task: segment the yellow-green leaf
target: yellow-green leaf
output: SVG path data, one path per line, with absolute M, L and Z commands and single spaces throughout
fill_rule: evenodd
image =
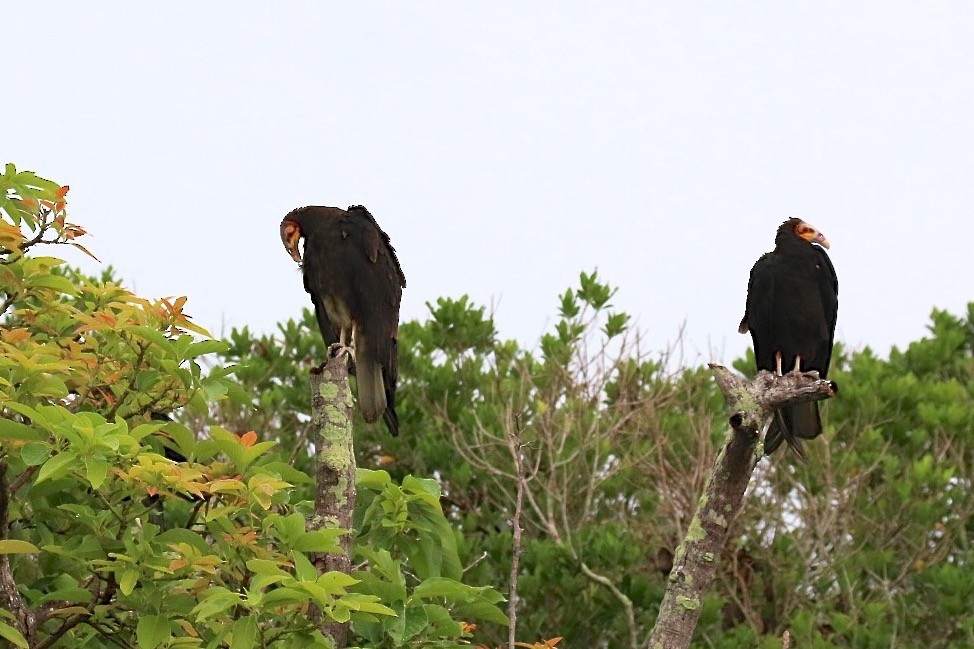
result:
M 69 280 L 66 277 L 57 275 L 41 275 L 41 276 L 30 278 L 28 282 L 30 286 L 53 289 L 59 292 L 73 295 L 77 293 L 77 287 Z
M 246 616 L 235 621 L 232 627 L 232 640 L 230 644 L 230 649 L 251 649 L 256 646 L 257 626 L 255 617 L 251 616 Z
M 121 574 L 119 581 L 119 590 L 125 595 L 130 595 L 133 591 L 138 581 L 139 575 L 139 571 L 132 569 L 126 569 Z
M 0 554 L 23 554 L 38 553 L 39 549 L 34 545 L 26 541 L 9 539 L 4 540 L 0 540 Z
M 16 629 L 7 624 L 0 622 L 0 637 L 5 639 L 22 649 L 28 649 L 29 645 L 23 635 Z
M 164 643 L 169 641 L 172 636 L 169 620 L 165 617 L 153 615 L 140 616 L 136 631 L 138 641 L 140 649 L 154 649 Z

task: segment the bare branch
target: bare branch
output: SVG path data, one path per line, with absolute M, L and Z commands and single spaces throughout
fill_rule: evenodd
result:
M 509 634 L 508 643 L 509 649 L 515 649 L 516 635 L 517 607 L 518 603 L 517 585 L 521 550 L 521 536 L 522 530 L 520 525 L 523 497 L 527 480 L 525 474 L 521 440 L 522 429 L 519 415 L 514 416 L 514 425 L 508 437 L 508 447 L 512 455 L 516 470 L 517 479 L 515 503 L 515 510 L 511 521 L 513 538 L 512 558 L 510 576 L 510 590 L 508 611 L 509 623 Z
M 652 649 L 686 649 L 690 644 L 701 610 L 703 597 L 710 589 L 715 578 L 718 558 L 728 539 L 730 526 L 743 507 L 745 492 L 755 465 L 763 454 L 763 443 L 759 435 L 776 409 L 785 405 L 829 398 L 836 393 L 835 384 L 819 379 L 817 372 L 791 373 L 780 377 L 762 370 L 753 381 L 746 381 L 722 366 L 709 365 L 731 413 L 730 424 L 732 429 L 719 453 L 684 540 L 677 550 L 669 577 L 669 582 L 649 644 Z

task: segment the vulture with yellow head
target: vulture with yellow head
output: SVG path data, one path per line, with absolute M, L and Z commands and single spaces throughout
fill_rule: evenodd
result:
M 329 349 L 336 345 L 349 346 L 353 355 L 359 406 L 366 421 L 372 424 L 382 415 L 391 435 L 398 435 L 398 420 L 395 408 L 395 400 L 398 369 L 398 331 L 400 300 L 406 281 L 389 238 L 364 206 L 352 206 L 345 210 L 335 207 L 310 206 L 293 210 L 284 217 L 280 227 L 281 238 L 290 256 L 302 266 L 305 289 L 311 296 L 321 334 Z M 300 238 L 304 238 L 304 255 L 299 250 Z
M 812 226 L 797 217 L 784 222 L 777 230 L 774 250 L 760 257 L 750 272 L 745 313 L 739 328 L 740 333 L 751 333 L 757 368 L 781 374 L 783 370 L 817 371 L 822 379 L 827 378 L 837 317 L 838 287 L 836 273 L 825 250 L 830 246 L 828 240 Z M 822 433 L 817 401 L 782 407 L 772 420 L 765 438 L 765 453 L 770 454 L 786 440 L 800 457 L 804 458 L 799 439 L 813 439 Z

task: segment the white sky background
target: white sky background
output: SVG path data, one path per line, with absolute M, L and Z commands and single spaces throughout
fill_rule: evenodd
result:
M 841 287 L 837 339 L 884 353 L 923 335 L 932 306 L 960 313 L 974 296 L 971 250 L 974 228 L 974 4 L 897 2 L 603 3 L 493 1 L 369 3 L 8 3 L 2 10 L 5 80 L 0 115 L 0 158 L 71 186 L 69 216 L 95 235 L 85 243 L 144 296 L 189 295 L 189 313 L 216 334 L 238 325 L 266 332 L 310 302 L 277 233 L 282 216 L 296 206 L 366 204 L 392 238 L 408 280 L 401 318 L 426 318 L 426 301 L 469 293 L 479 304 L 495 304 L 499 332 L 533 346 L 557 315 L 557 294 L 592 269 L 621 289 L 614 304 L 634 315 L 652 347 L 664 347 L 686 319 L 686 360 L 731 360 L 751 342 L 737 333 L 750 266 L 772 246 L 775 228 L 788 216 L 801 216 L 828 235 Z M 67 258 L 94 271 L 79 254 Z

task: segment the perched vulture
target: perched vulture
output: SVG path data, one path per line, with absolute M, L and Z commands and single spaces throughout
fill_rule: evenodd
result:
M 347 211 L 336 207 L 310 206 L 293 210 L 285 216 L 280 226 L 281 239 L 290 256 L 302 266 L 305 290 L 311 295 L 320 331 L 329 349 L 336 344 L 352 347 L 360 408 L 366 421 L 372 423 L 382 415 L 392 435 L 398 435 L 398 420 L 395 408 L 395 399 L 398 368 L 398 329 L 400 301 L 406 281 L 388 236 L 382 231 L 369 211 L 364 206 L 350 206 Z M 298 242 L 304 237 L 304 255 L 299 251 Z
M 829 245 L 827 239 L 812 226 L 796 217 L 784 222 L 777 230 L 774 250 L 761 256 L 750 271 L 745 314 L 739 326 L 740 333 L 751 333 L 758 370 L 778 372 L 794 370 L 818 372 L 821 378 L 826 378 L 829 368 L 838 304 L 838 285 L 835 271 L 825 250 Z M 817 401 L 781 408 L 771 421 L 765 440 L 765 452 L 770 455 L 785 439 L 800 457 L 804 457 L 798 439 L 812 439 L 822 433 Z

